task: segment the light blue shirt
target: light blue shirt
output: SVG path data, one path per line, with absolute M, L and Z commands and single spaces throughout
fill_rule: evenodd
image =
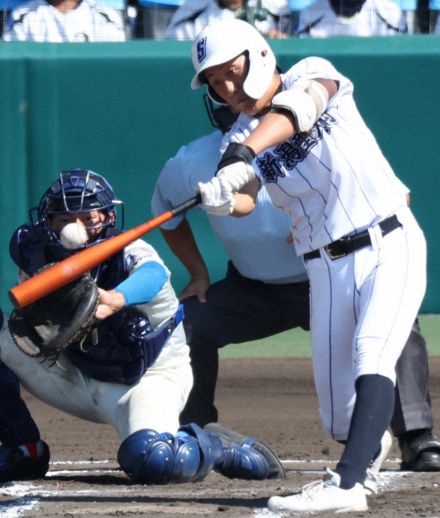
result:
M 297 257 L 294 246 L 287 243 L 289 232 L 289 218 L 284 212 L 273 206 L 265 188 L 261 188 L 258 196 L 257 205 L 252 213 L 242 218 L 215 216 L 208 215 L 211 227 L 222 242 L 233 264 L 243 276 L 269 283 L 282 284 L 292 282 L 301 282 L 307 279 L 305 267 L 301 259 Z M 219 150 L 223 134 L 218 130 L 195 140 L 180 148 L 175 156 L 167 161 L 158 178 L 151 202 L 151 209 L 154 216 L 167 211 L 195 195 L 198 182 L 205 182 L 213 178 L 220 156 Z M 177 228 L 185 216 L 180 215 L 161 225 L 164 230 Z

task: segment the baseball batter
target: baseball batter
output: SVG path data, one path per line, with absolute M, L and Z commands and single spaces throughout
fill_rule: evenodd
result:
M 214 468 L 227 477 L 260 479 L 284 476 L 277 457 L 262 444 L 221 427 L 213 433 L 192 424 L 179 428 L 179 416 L 186 402 L 192 383 L 189 350 L 182 324 L 183 312 L 170 282 L 170 273 L 154 249 L 143 240 L 136 240 L 92 272 L 99 289 L 99 301 L 94 329 L 80 342 L 76 342 L 63 351 L 56 362 L 26 355 L 15 344 L 5 319 L 0 335 L 0 481 L 39 478 L 48 470 L 49 450 L 19 394 L 19 382 L 38 398 L 56 408 L 89 421 L 110 424 L 116 429 L 122 440 L 116 457 L 120 465 L 133 483 L 160 483 L 194 481 L 202 479 Z M 71 248 L 74 232 L 67 241 L 63 229 L 74 222 L 85 227 L 88 239 L 84 244 L 79 232 L 81 246 L 92 246 L 116 233 L 116 207 L 122 207 L 106 179 L 93 171 L 75 169 L 61 173 L 44 194 L 31 222 L 18 228 L 10 242 L 11 256 L 20 269 L 21 279 L 31 276 L 44 265 L 58 261 L 80 250 Z
M 241 216 L 252 211 L 260 184 L 264 184 L 274 204 L 288 213 L 297 253 L 304 258 L 311 286 L 311 327 L 313 364 L 321 418 L 325 432 L 346 445 L 335 470 L 328 469 L 323 480 L 290 497 L 273 497 L 268 501 L 271 510 L 301 512 L 367 510 L 367 501 L 363 483 L 368 467 L 380 450 L 380 443 L 390 423 L 394 404 L 395 367 L 423 298 L 426 284 L 426 245 L 424 237 L 407 204 L 408 189 L 398 180 L 359 113 L 353 98 L 353 84 L 324 59 L 313 57 L 302 60 L 284 74 L 277 73 L 275 56 L 264 38 L 249 24 L 236 20 L 213 24 L 201 32 L 193 43 L 194 89 L 206 84 L 212 98 L 242 114 L 223 141 L 223 155 L 214 178 L 206 183 L 199 183 L 203 209 L 212 214 Z
M 263 338 L 299 326 L 309 330 L 309 286 L 303 260 L 295 254 L 293 245 L 286 242 L 289 234 L 289 215 L 273 206 L 266 189 L 259 189 L 255 210 L 245 218 L 227 218 L 207 215 L 213 232 L 221 241 L 229 256 L 225 277 L 210 283 L 209 270 L 197 245 L 197 235 L 189 219 L 182 214 L 160 226 L 162 233 L 171 250 L 187 269 L 190 280 L 179 295 L 185 311 L 184 326 L 189 347 L 194 381 L 186 406 L 180 417 L 181 424 L 195 422 L 201 426 L 219 419 L 215 401 L 215 391 L 219 368 L 219 348 Z M 440 471 L 440 442 L 433 434 L 433 420 L 428 380 L 429 376 L 427 347 L 416 320 L 396 367 L 396 401 L 391 427 L 401 449 L 401 469 L 415 471 Z M 218 106 L 203 95 L 211 121 L 222 129 L 183 145 L 174 156 L 167 161 L 158 177 L 151 202 L 152 214 L 157 216 L 179 205 L 192 196 L 199 182 L 206 182 L 214 175 L 220 156 L 220 147 L 223 134 L 229 130 L 236 118 L 226 105 Z

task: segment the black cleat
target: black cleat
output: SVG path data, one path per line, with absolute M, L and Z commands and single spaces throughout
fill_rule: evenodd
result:
M 402 438 L 399 442 L 402 454 L 401 470 L 423 472 L 440 471 L 440 442 L 437 437 L 433 436 L 431 430 L 426 430 L 425 432 L 411 440 L 407 441 Z

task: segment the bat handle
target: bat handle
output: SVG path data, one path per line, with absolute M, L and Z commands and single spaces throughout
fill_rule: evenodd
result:
M 182 213 L 201 203 L 201 194 L 199 193 L 195 196 L 187 200 L 170 211 L 172 212 L 173 217 Z

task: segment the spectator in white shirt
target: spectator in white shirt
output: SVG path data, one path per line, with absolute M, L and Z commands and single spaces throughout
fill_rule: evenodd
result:
M 398 4 L 393 0 L 318 0 L 300 13 L 296 35 L 301 36 L 321 37 L 338 36 L 384 36 L 401 34 L 408 32 L 406 19 Z
M 128 38 L 122 13 L 109 7 L 97 3 L 93 0 L 31 0 L 13 10 L 9 18 L 6 30 L 3 35 L 3 41 L 69 42 L 83 42 L 124 41 Z
M 289 36 L 290 20 L 292 14 L 287 0 L 261 0 L 252 2 L 244 0 L 185 0 L 173 15 L 164 35 L 165 39 L 193 40 L 204 27 L 215 21 L 223 19 L 241 18 L 255 26 L 260 33 L 272 38 L 285 38 Z

